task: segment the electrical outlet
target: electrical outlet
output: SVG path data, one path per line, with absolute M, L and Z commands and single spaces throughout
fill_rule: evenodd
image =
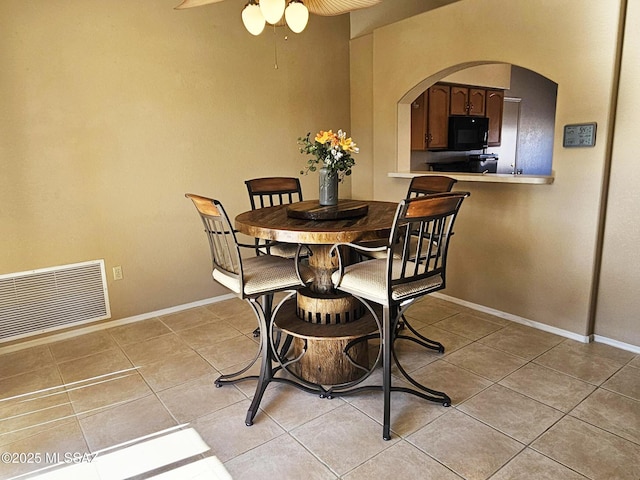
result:
M 116 266 L 114 267 L 113 268 L 113 276 L 114 280 L 122 280 L 123 278 L 123 274 L 122 267 L 120 266 Z

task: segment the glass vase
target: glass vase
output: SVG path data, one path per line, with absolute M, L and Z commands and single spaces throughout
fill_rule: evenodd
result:
M 336 172 L 332 172 L 325 167 L 319 168 L 319 201 L 320 205 L 327 206 L 337 205 L 338 201 L 338 176 Z

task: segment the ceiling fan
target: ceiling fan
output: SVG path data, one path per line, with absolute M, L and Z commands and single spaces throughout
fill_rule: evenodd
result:
M 249 0 L 242 12 L 242 19 L 245 26 L 252 35 L 259 35 L 264 29 L 266 24 L 281 25 L 285 22 L 294 33 L 300 33 L 305 29 L 310 13 L 322 16 L 334 16 L 369 7 L 379 4 L 382 0 Z M 216 3 L 224 0 L 184 0 L 174 9 L 184 9 Z

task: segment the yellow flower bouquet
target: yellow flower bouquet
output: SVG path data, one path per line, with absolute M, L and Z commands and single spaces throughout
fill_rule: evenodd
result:
M 309 133 L 304 137 L 297 138 L 300 146 L 300 153 L 313 155 L 313 158 L 308 159 L 306 168 L 299 173 L 304 174 L 310 172 L 314 172 L 319 168 L 318 165 L 327 169 L 330 174 L 337 175 L 340 181 L 345 176 L 351 175 L 351 169 L 355 164 L 352 154 L 358 153 L 359 150 L 355 143 L 344 131 L 340 130 L 335 134 L 332 130 L 326 131 L 319 131 L 315 137 L 312 141 Z

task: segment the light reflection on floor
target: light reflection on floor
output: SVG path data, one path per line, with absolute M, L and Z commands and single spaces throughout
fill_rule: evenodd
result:
M 228 480 L 232 478 L 223 465 L 215 456 L 202 456 L 211 450 L 195 430 L 187 425 L 181 425 L 176 427 L 96 452 L 81 459 L 66 458 L 72 463 L 65 463 L 65 458 L 61 457 L 61 463 L 46 468 L 40 471 L 14 477 L 14 479 L 61 480 L 75 479 L 92 480 L 123 480 L 131 477 L 164 480 Z

